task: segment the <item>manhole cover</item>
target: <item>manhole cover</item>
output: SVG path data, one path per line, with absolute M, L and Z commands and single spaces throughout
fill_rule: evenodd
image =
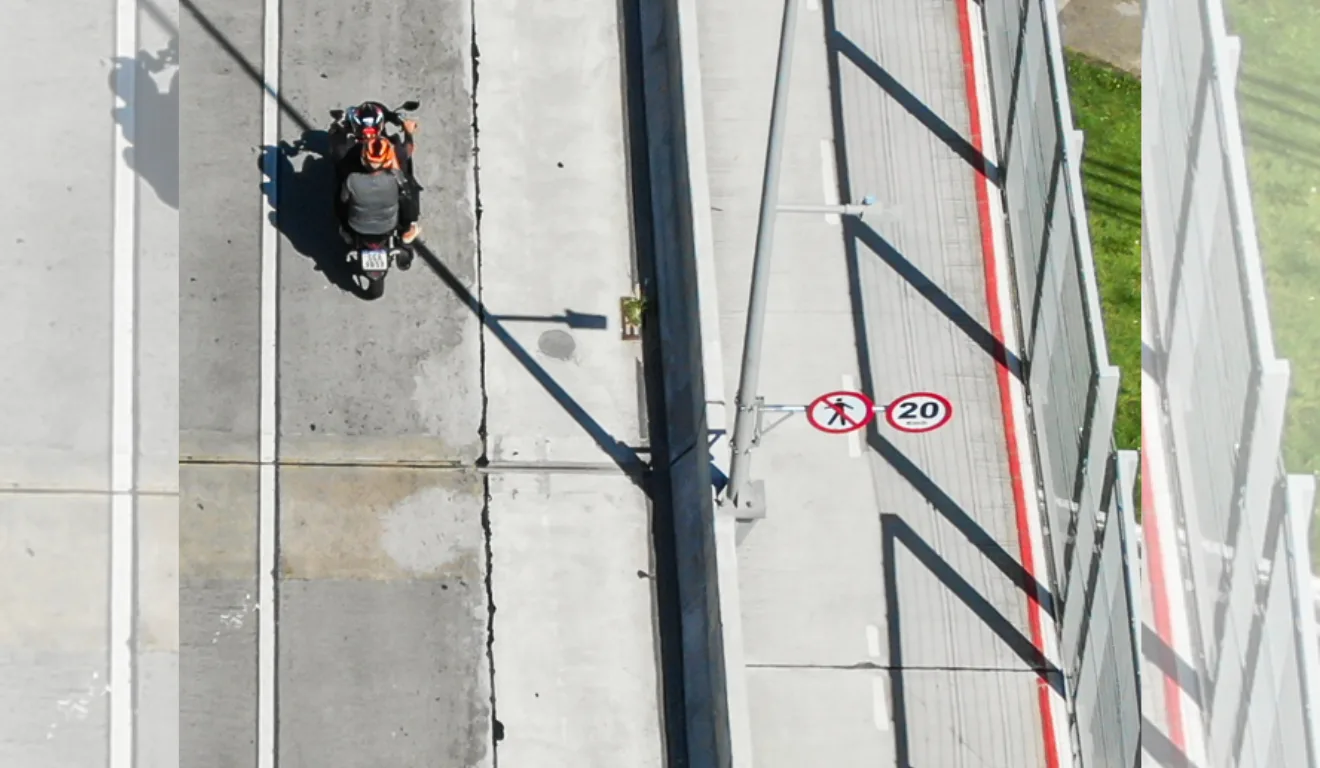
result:
M 576 345 L 572 335 L 565 331 L 556 329 L 544 332 L 539 338 L 538 345 L 541 352 L 549 357 L 565 361 L 571 359 Z

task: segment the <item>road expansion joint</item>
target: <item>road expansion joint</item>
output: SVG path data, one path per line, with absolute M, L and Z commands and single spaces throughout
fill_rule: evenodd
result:
M 914 672 L 1028 673 L 1033 674 L 1045 674 L 1057 672 L 1053 667 L 1009 667 L 989 665 L 981 666 L 953 665 L 918 665 L 904 664 L 895 666 L 870 662 L 861 662 L 850 665 L 748 663 L 744 665 L 747 669 L 793 670 L 865 671 Z
M 478 92 L 480 57 L 477 29 L 477 15 L 476 0 L 471 0 L 469 7 L 471 34 L 470 56 L 471 90 L 472 189 L 474 212 L 475 286 L 481 333 L 478 341 L 481 403 L 481 418 L 479 430 L 483 453 L 471 468 L 489 474 L 489 437 L 488 430 L 489 398 L 486 337 L 484 330 L 489 323 L 484 298 L 482 231 L 482 208 L 479 135 Z M 493 547 L 490 482 L 488 476 L 483 479 L 484 495 L 481 518 L 484 542 L 485 566 L 485 584 L 488 616 L 487 621 L 486 655 L 489 668 L 489 713 L 491 732 L 491 767 L 497 768 L 499 763 L 499 743 L 503 738 L 503 727 L 498 718 L 495 676 L 495 619 L 496 607 L 493 584 Z
M 272 463 L 278 468 L 366 469 L 432 471 L 437 472 L 475 472 L 483 474 L 559 474 L 627 475 L 632 468 L 648 475 L 652 468 L 648 463 L 639 461 L 635 467 L 622 468 L 615 462 L 532 461 L 488 461 L 483 458 L 472 462 L 449 461 L 373 460 L 316 460 L 280 459 Z M 194 458 L 180 459 L 179 466 L 208 467 L 258 467 L 264 464 L 258 460 Z M 101 494 L 101 490 L 55 489 L 20 489 L 2 488 L 0 493 L 78 493 Z M 165 492 L 137 491 L 138 495 L 178 495 Z M 631 449 L 640 454 L 648 453 L 648 448 Z

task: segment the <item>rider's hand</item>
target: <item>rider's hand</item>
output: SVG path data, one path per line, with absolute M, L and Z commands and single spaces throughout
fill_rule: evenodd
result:
M 403 130 L 408 134 L 415 134 L 418 129 L 418 124 L 416 120 L 406 119 L 402 121 Z

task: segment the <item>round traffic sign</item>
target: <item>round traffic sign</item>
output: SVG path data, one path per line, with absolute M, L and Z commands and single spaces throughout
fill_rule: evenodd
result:
M 930 392 L 915 392 L 900 396 L 885 408 L 886 419 L 891 426 L 903 432 L 914 433 L 930 432 L 947 424 L 953 415 L 953 407 L 948 399 L 938 394 Z
M 812 426 L 821 431 L 832 434 L 843 434 L 863 428 L 875 417 L 875 407 L 873 402 L 865 393 L 849 391 L 838 391 L 825 394 L 813 400 L 806 410 L 807 419 Z

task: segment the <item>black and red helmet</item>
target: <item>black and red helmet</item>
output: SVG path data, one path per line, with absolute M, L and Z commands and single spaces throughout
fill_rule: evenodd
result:
M 348 118 L 355 132 L 364 138 L 380 135 L 385 121 L 385 112 L 378 104 L 371 102 L 365 102 L 354 107 L 350 107 L 348 111 Z

